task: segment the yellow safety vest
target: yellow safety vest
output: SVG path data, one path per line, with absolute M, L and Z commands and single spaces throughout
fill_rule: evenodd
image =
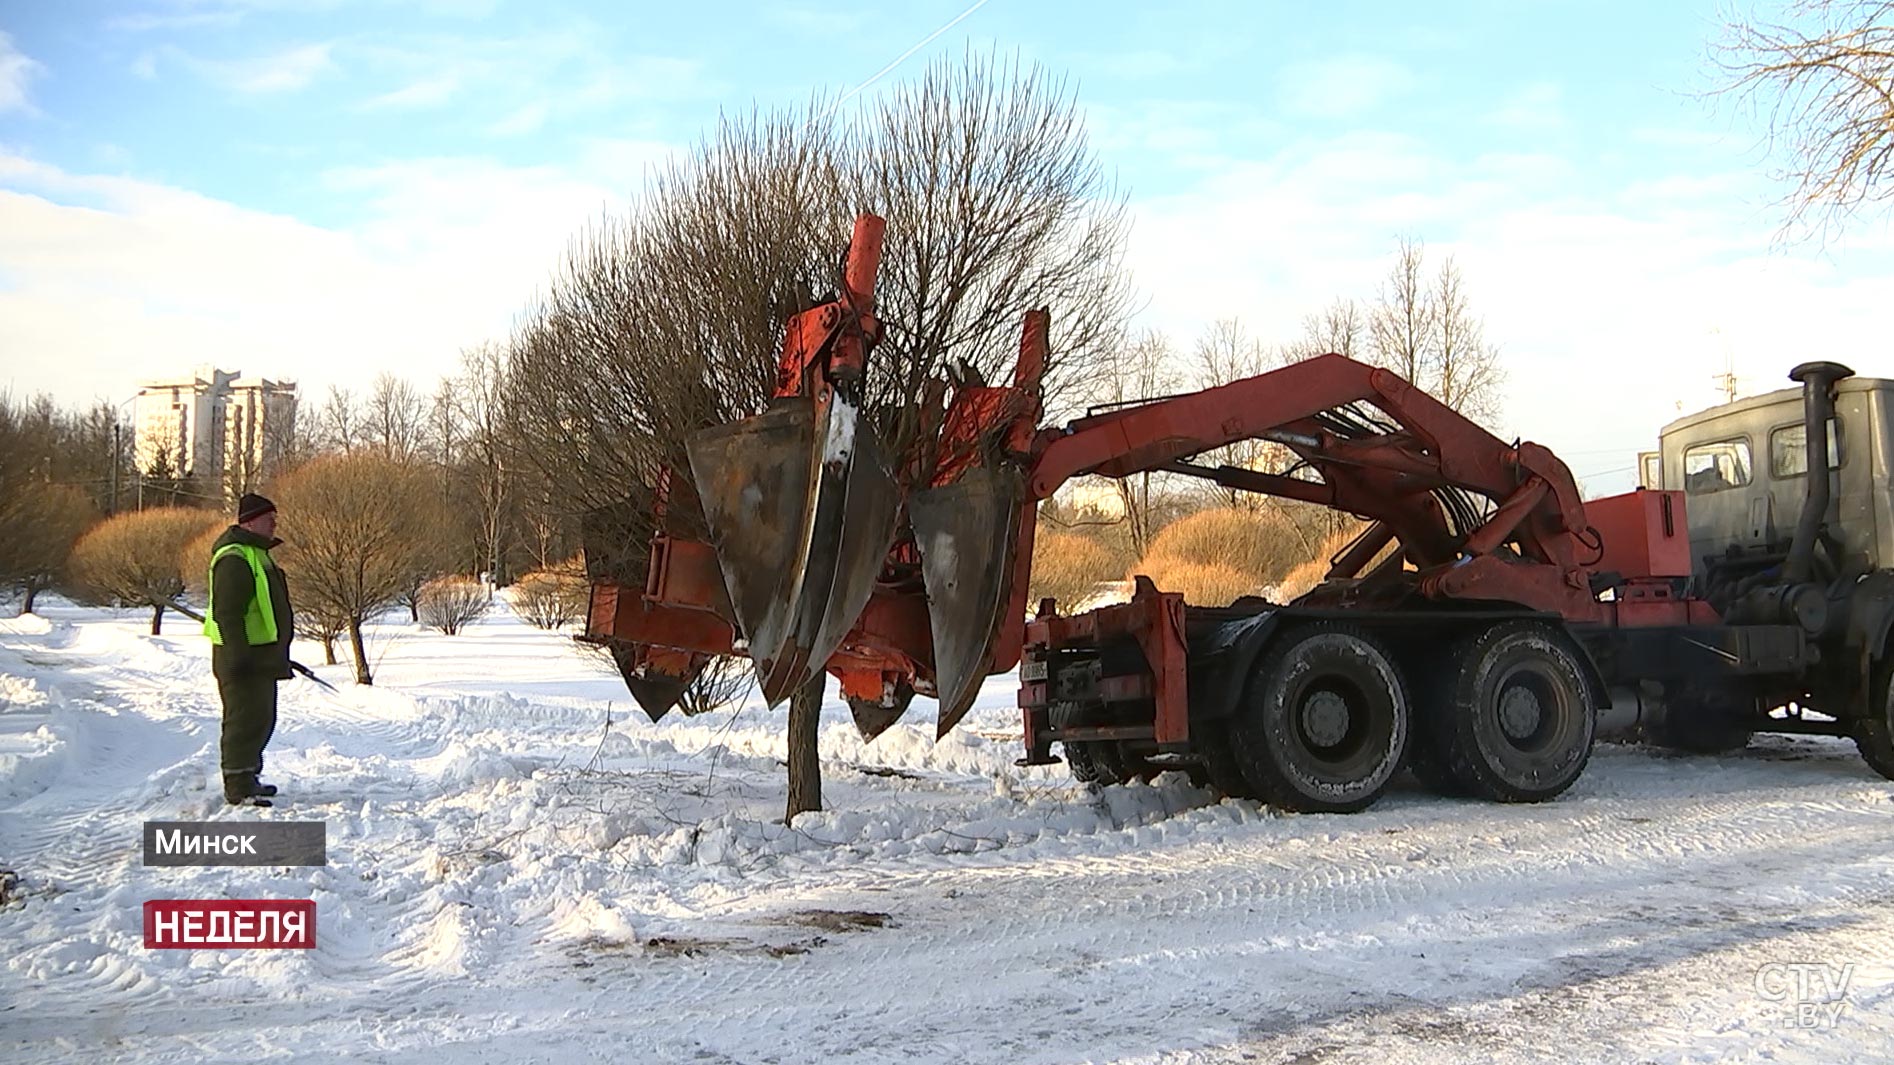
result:
M 217 626 L 214 602 L 216 593 L 214 570 L 218 559 L 234 552 L 244 557 L 254 575 L 255 593 L 244 616 L 244 634 L 248 644 L 254 646 L 278 642 L 278 634 L 269 585 L 265 569 L 268 556 L 265 550 L 249 545 L 232 543 L 225 545 L 214 553 L 211 560 L 212 577 L 207 581 L 209 600 L 205 614 L 204 631 L 214 645 L 222 645 L 224 641 Z

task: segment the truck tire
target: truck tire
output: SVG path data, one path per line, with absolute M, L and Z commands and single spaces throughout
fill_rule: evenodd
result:
M 1894 670 L 1885 665 L 1877 671 L 1867 715 L 1857 723 L 1854 738 L 1858 749 L 1869 766 L 1884 778 L 1894 781 Z
M 1124 782 L 1127 778 L 1115 743 L 1060 741 L 1065 759 L 1073 778 L 1081 783 L 1105 786 Z M 1083 724 L 1084 707 L 1074 703 L 1054 703 L 1049 707 L 1048 720 L 1054 729 Z
M 1255 791 L 1247 781 L 1232 749 L 1227 724 L 1222 721 L 1192 723 L 1192 741 L 1202 760 L 1200 767 L 1209 784 L 1226 797 L 1252 799 L 1257 797 Z
M 1326 622 L 1288 630 L 1263 652 L 1252 674 L 1244 702 L 1229 728 L 1230 747 L 1240 771 L 1256 796 L 1273 805 L 1296 812 L 1354 812 L 1378 800 L 1402 764 L 1409 732 L 1409 699 L 1406 685 L 1391 655 L 1379 641 L 1356 626 Z
M 1589 759 L 1595 736 L 1596 716 L 1583 663 L 1562 632 L 1542 622 L 1519 620 L 1501 622 L 1453 643 L 1425 711 L 1427 722 L 1419 731 L 1428 753 L 1462 791 L 1497 802 L 1537 802 L 1551 799 L 1566 790 L 1581 774 Z

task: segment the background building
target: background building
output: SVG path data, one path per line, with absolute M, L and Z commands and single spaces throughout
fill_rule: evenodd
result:
M 196 482 L 200 494 L 220 494 L 228 499 L 255 488 L 294 446 L 297 401 L 295 384 L 202 367 L 187 376 L 143 382 L 134 402 L 135 458 L 141 476 Z

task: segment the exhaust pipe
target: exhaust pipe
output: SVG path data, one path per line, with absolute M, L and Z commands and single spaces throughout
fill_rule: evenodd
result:
M 1837 381 L 1853 376 L 1854 371 L 1840 363 L 1817 361 L 1798 365 L 1788 374 L 1791 379 L 1803 384 L 1805 407 L 1805 442 L 1807 491 L 1783 572 L 1783 582 L 1795 584 L 1807 582 L 1813 573 L 1813 553 L 1818 533 L 1828 511 L 1830 495 L 1828 424 L 1834 413 L 1832 388 Z

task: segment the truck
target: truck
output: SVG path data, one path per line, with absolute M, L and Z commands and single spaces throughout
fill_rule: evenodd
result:
M 1373 804 L 1404 769 L 1436 791 L 1514 803 L 1551 800 L 1578 780 L 1598 739 L 1622 734 L 1687 751 L 1731 751 L 1760 731 L 1851 736 L 1874 771 L 1894 779 L 1888 387 L 1832 362 L 1806 362 L 1790 372 L 1798 387 L 1680 420 L 1663 429 L 1652 482 L 1620 495 L 1584 501 L 1567 466 L 1543 445 L 1503 440 L 1389 370 L 1328 353 L 1220 387 L 1097 408 L 1064 425 L 1042 425 L 1041 379 L 1050 349 L 1050 314 L 1027 311 L 1009 385 L 993 385 L 966 371 L 930 385 L 894 414 L 919 427 L 918 444 L 891 454 L 875 430 L 891 413 L 865 408 L 883 219 L 858 217 L 835 296 L 787 322 L 774 400 L 759 414 L 705 430 L 625 506 L 647 517 L 647 539 L 611 535 L 622 523 L 589 524 L 584 544 L 593 585 L 584 638 L 610 649 L 633 695 L 654 719 L 668 711 L 716 656 L 748 655 L 771 705 L 834 676 L 861 732 L 870 740 L 903 716 L 916 695 L 934 698 L 942 737 L 966 715 L 985 677 L 1018 669 L 1023 765 L 1066 764 L 1076 780 L 1106 784 L 1178 769 L 1223 792 L 1300 812 L 1352 812 Z M 1131 477 L 1155 470 L 1348 512 L 1364 523 L 1316 587 L 1284 604 L 1253 597 L 1196 605 L 1140 576 L 1129 601 L 1082 611 L 1028 597 L 1037 506 L 1075 476 Z M 1287 462 L 1267 471 L 1205 461 L 1229 444 L 1268 440 Z

